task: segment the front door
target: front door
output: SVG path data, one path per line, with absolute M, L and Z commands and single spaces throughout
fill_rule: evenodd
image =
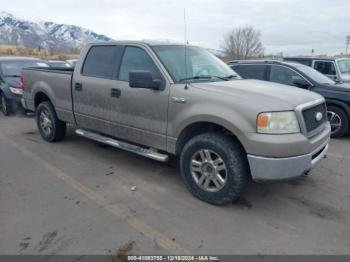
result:
M 169 91 L 170 85 L 160 72 L 160 64 L 156 57 L 145 47 L 136 45 L 134 46 L 126 46 L 120 66 L 118 74 L 116 78 L 118 89 L 119 87 L 121 93 L 118 114 L 111 115 L 111 119 L 115 124 L 114 128 L 118 129 L 122 133 L 121 137 L 127 140 L 130 140 L 140 144 L 161 149 L 166 149 L 167 114 L 168 109 Z M 129 85 L 129 72 L 134 70 L 147 71 L 152 73 L 154 79 L 162 80 L 163 90 L 156 90 L 137 88 L 131 88 Z

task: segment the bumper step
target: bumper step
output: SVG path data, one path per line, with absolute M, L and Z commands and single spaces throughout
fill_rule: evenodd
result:
M 78 129 L 75 131 L 77 135 L 111 146 L 116 148 L 125 150 L 157 161 L 164 162 L 168 161 L 169 157 L 168 155 L 160 153 L 154 150 L 142 147 L 122 141 L 121 141 L 108 137 L 93 132 L 80 129 Z

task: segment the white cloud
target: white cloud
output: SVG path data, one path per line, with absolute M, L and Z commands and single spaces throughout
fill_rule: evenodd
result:
M 34 0 L 28 1 L 18 0 L 6 1 L 6 5 L 0 0 L 0 6 L 6 6 L 6 11 L 27 19 L 42 19 L 62 23 L 74 24 L 88 28 L 116 39 L 150 39 L 157 38 L 182 40 L 184 36 L 183 9 L 186 8 L 189 40 L 211 48 L 219 48 L 224 34 L 234 27 L 247 24 L 251 25 L 261 30 L 266 51 L 272 53 L 283 52 L 289 55 L 302 54 L 309 54 L 312 48 L 321 54 L 327 53 L 331 54 L 343 52 L 345 48 L 345 36 L 350 34 L 350 17 L 347 12 L 350 8 L 350 0 L 335 0 L 331 1 L 323 0 L 186 0 L 169 1 L 163 0 L 146 0 L 142 1 L 132 0 L 88 0 L 82 1 L 58 0 Z

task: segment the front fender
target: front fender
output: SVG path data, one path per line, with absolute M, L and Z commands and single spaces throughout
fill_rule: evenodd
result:
M 330 99 L 326 99 L 326 104 L 328 105 L 332 105 L 342 107 L 340 108 L 344 109 L 350 119 L 350 107 L 344 102 L 338 100 Z
M 199 103 L 197 104 L 189 105 L 183 110 L 178 110 L 175 108 L 170 114 L 171 118 L 168 123 L 168 136 L 170 139 L 170 151 L 173 151 L 173 147 L 183 130 L 190 125 L 198 123 L 209 123 L 218 125 L 223 127 L 232 133 L 241 143 L 244 148 L 247 141 L 247 133 L 255 132 L 255 126 L 256 116 L 257 115 L 245 112 L 248 115 L 243 115 L 243 112 L 238 112 L 227 106 L 214 103 L 209 104 L 207 103 Z

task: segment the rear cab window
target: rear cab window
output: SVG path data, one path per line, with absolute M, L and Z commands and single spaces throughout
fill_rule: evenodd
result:
M 246 79 L 253 79 L 262 80 L 266 80 L 266 72 L 267 66 L 265 65 L 232 65 L 231 68 L 242 77 Z

